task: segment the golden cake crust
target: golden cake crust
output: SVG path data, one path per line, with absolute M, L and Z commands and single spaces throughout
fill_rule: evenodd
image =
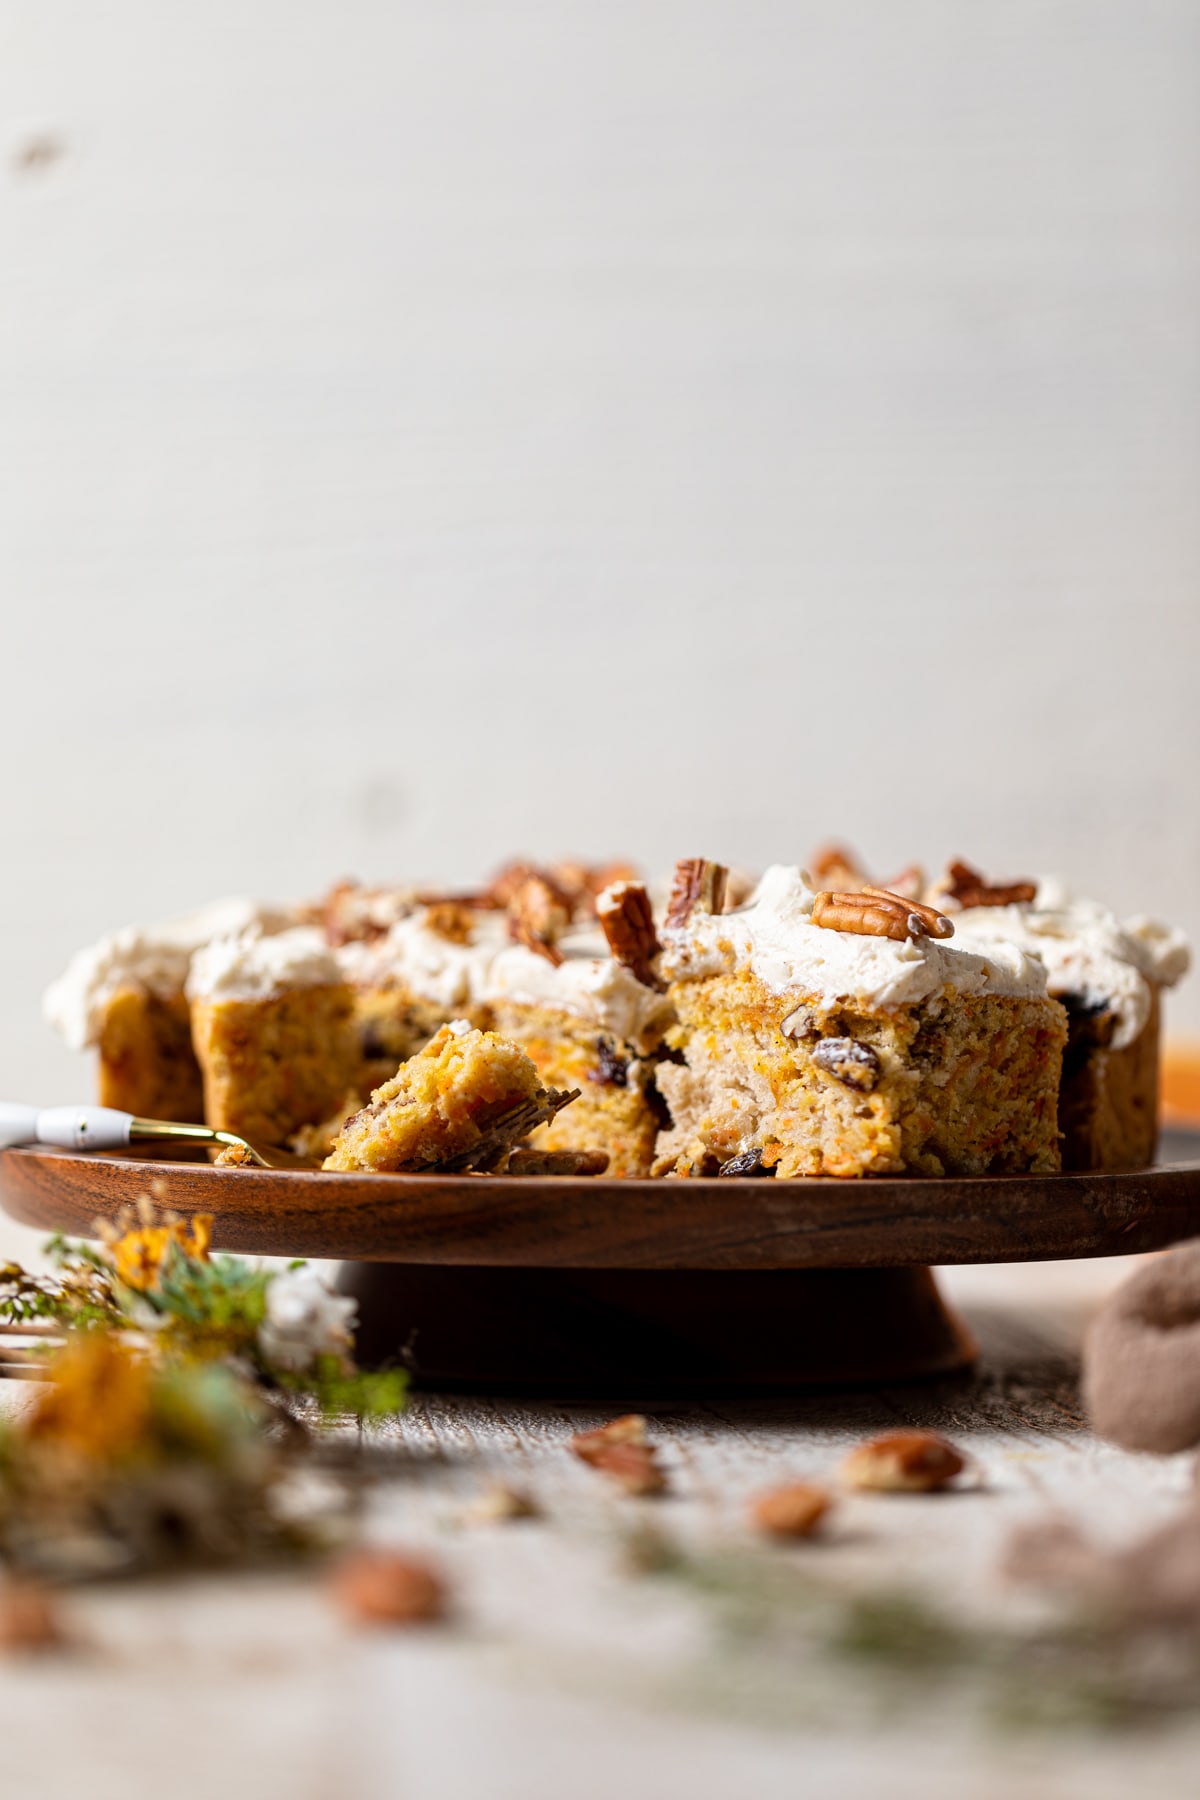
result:
M 209 1125 L 281 1146 L 303 1127 L 328 1119 L 354 1083 L 358 1069 L 357 1041 L 352 1028 L 353 995 L 349 987 L 339 983 L 301 986 L 261 1000 L 192 1000 L 192 1034 L 204 1079 L 205 1114 Z
M 183 994 L 165 1000 L 139 986 L 119 987 L 107 1003 L 98 1043 L 100 1104 L 145 1117 L 191 1122 L 204 1121 L 203 1077 L 193 1047 L 189 1006 Z

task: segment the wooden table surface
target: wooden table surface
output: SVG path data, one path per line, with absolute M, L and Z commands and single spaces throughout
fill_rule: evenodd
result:
M 786 1477 L 822 1476 L 857 1438 L 900 1422 L 936 1425 L 977 1457 L 980 1481 L 965 1492 L 932 1497 L 855 1496 L 842 1500 L 823 1541 L 770 1550 L 782 1569 L 816 1571 L 870 1589 L 905 1582 L 965 1619 L 1007 1615 L 1027 1603 L 1000 1578 L 996 1563 L 1013 1525 L 1059 1507 L 1115 1539 L 1141 1531 L 1176 1508 L 1190 1481 L 1190 1459 L 1130 1457 L 1089 1434 L 1077 1393 L 1077 1345 L 1087 1312 L 1130 1264 L 1117 1261 L 944 1271 L 944 1289 L 961 1307 L 984 1350 L 977 1375 L 960 1381 L 832 1395 L 647 1407 L 671 1480 L 670 1496 L 651 1502 L 619 1497 L 564 1449 L 568 1434 L 622 1409 L 620 1393 L 610 1406 L 422 1395 L 377 1448 L 366 1526 L 371 1537 L 435 1556 L 454 1590 L 455 1618 L 444 1626 L 388 1635 L 356 1633 L 331 1611 L 319 1575 L 205 1577 L 79 1590 L 68 1601 L 92 1648 L 70 1659 L 4 1666 L 0 1687 L 0 1742 L 11 1793 L 85 1791 L 91 1800 L 250 1794 L 299 1800 L 423 1800 L 432 1795 L 506 1800 L 793 1795 L 1118 1796 L 1196 1793 L 1200 1727 L 1182 1725 L 1124 1736 L 1084 1729 L 1008 1737 L 962 1717 L 932 1683 L 891 1719 L 859 1693 L 857 1673 L 764 1659 L 751 1639 L 719 1629 L 705 1596 L 685 1585 L 629 1571 L 628 1541 L 649 1526 L 702 1557 L 747 1547 L 746 1500 Z M 495 1477 L 526 1487 L 544 1510 L 539 1520 L 467 1526 L 461 1514 Z

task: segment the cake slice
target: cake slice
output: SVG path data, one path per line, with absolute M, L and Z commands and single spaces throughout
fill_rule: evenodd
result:
M 796 867 L 770 867 L 746 907 L 724 914 L 716 865 L 683 863 L 662 937 L 661 968 L 678 1021 L 666 1038 L 683 1060 L 660 1064 L 657 1080 L 673 1121 L 658 1139 L 655 1173 L 713 1174 L 730 1165 L 785 1177 L 1052 1171 L 1058 1169 L 1057 1092 L 1067 1029 L 1064 1009 L 1047 995 L 1045 968 L 1017 944 L 1000 942 L 968 949 L 948 938 L 946 922 L 932 908 L 880 890 L 816 895 Z
M 356 1086 L 364 1097 L 393 1075 L 398 1065 L 416 1053 L 443 1024 L 460 1017 L 482 1028 L 490 1019 L 482 996 L 487 971 L 494 956 L 510 942 L 504 913 L 455 900 L 417 906 L 376 938 L 346 941 L 336 952 L 343 977 L 351 984 L 359 1055 Z
M 190 1011 L 184 988 L 194 953 L 218 935 L 253 930 L 267 936 L 295 922 L 295 911 L 232 897 L 163 924 L 122 928 L 75 954 L 64 973 L 46 991 L 42 1012 L 73 1050 L 98 1050 L 98 1095 L 100 1103 L 142 1116 L 190 1122 L 203 1122 L 203 1079 L 192 1045 Z
M 493 958 L 482 988 L 496 1031 L 523 1046 L 547 1083 L 581 1090 L 571 1109 L 534 1134 L 533 1144 L 548 1151 L 597 1152 L 608 1156 L 608 1173 L 619 1178 L 649 1174 L 663 1111 L 654 1084 L 658 1049 L 675 1014 L 651 965 L 658 948 L 648 899 L 641 884 L 622 879 L 599 896 L 599 925 L 569 929 L 548 950 L 513 944 Z
M 641 887 L 623 876 L 597 895 L 600 876 L 627 866 L 556 865 L 545 870 L 513 862 L 479 894 L 427 895 L 380 935 L 347 941 L 337 951 L 341 968 L 354 989 L 355 1018 L 360 1040 L 360 1091 L 376 1089 L 444 1023 L 457 1017 L 523 1046 L 547 1085 L 581 1090 L 571 1109 L 534 1134 L 539 1150 L 605 1154 L 613 1175 L 648 1174 L 662 1112 L 653 1084 L 654 1056 L 673 1014 L 644 957 L 613 950 L 595 908 L 607 907 L 611 919 Z M 645 923 L 654 931 L 646 903 Z
M 1141 916 L 1123 922 L 1096 901 L 1071 896 L 1056 879 L 990 884 L 967 863 L 956 861 L 934 893 L 954 920 L 958 942 L 987 953 L 996 942 L 1013 944 L 1044 962 L 1049 992 L 1065 1006 L 1069 1024 L 1059 1103 L 1063 1164 L 1068 1169 L 1140 1167 L 1153 1162 L 1159 1127 L 1159 1048 L 1162 992 L 1181 978 L 1191 959 L 1183 934 Z
M 385 1173 L 496 1167 L 512 1147 L 572 1097 L 546 1090 L 532 1061 L 521 1049 L 490 1032 L 482 1032 L 463 1020 L 448 1023 L 346 1122 L 323 1165 L 328 1171 Z
M 193 1042 L 203 1078 L 205 1117 L 208 1125 L 281 1146 L 302 1128 L 329 1119 L 354 1085 L 358 1071 L 358 1045 L 353 1026 L 353 993 L 320 930 L 300 926 L 270 938 L 251 932 L 216 939 L 194 955 L 187 982 Z

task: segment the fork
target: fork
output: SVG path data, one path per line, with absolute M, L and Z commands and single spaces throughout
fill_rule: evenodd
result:
M 34 1143 L 62 1148 L 99 1151 L 152 1142 L 175 1142 L 244 1150 L 259 1168 L 294 1171 L 320 1167 L 320 1158 L 299 1156 L 228 1131 L 197 1124 L 149 1119 L 116 1109 L 99 1106 L 61 1106 L 41 1109 L 20 1104 L 0 1102 L 0 1149 Z

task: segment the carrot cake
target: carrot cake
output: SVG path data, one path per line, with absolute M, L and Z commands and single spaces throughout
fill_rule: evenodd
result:
M 449 1018 L 460 1017 L 524 1047 L 548 1085 L 580 1089 L 581 1099 L 533 1135 L 538 1149 L 604 1152 L 614 1176 L 649 1173 L 663 1112 L 654 1087 L 654 1054 L 673 1015 L 660 983 L 646 966 L 633 967 L 614 952 L 594 908 L 611 894 L 644 893 L 639 885 L 623 878 L 597 896 L 594 877 L 580 881 L 573 899 L 550 873 L 540 876 L 522 864 L 522 878 L 512 883 L 504 910 L 496 910 L 494 888 L 481 897 L 435 899 L 393 923 L 382 938 L 346 942 L 336 953 L 353 991 L 360 1046 L 359 1087 L 376 1086 Z
M 65 972 L 46 990 L 42 1013 L 73 1050 L 97 1049 L 99 1062 L 98 1095 L 101 1104 L 143 1116 L 202 1123 L 204 1117 L 202 1076 L 193 1049 L 185 985 L 193 954 L 217 935 L 254 929 L 267 936 L 295 922 L 295 911 L 234 897 L 158 925 L 125 927 L 73 955 Z
M 394 1075 L 399 1064 L 419 1050 L 438 1029 L 452 1019 L 463 1018 L 481 1027 L 489 1022 L 482 995 L 490 960 L 509 943 L 504 914 L 462 904 L 425 905 L 394 921 L 383 936 L 349 938 L 335 950 L 341 973 L 352 989 L 359 1064 L 354 1083 L 363 1097 Z
M 323 1166 L 330 1171 L 414 1172 L 424 1168 L 496 1168 L 516 1143 L 571 1097 L 545 1089 L 531 1059 L 518 1047 L 463 1020 L 448 1023 L 371 1096 L 370 1103 L 347 1120 Z
M 269 938 L 255 931 L 215 939 L 193 955 L 187 982 L 193 1044 L 203 1077 L 205 1115 L 208 1125 L 282 1146 L 304 1126 L 317 1124 L 334 1114 L 358 1075 L 358 1051 L 353 1025 L 353 993 L 320 930 L 299 926 Z
M 610 1176 L 641 1176 L 650 1173 L 663 1112 L 654 1082 L 658 1052 L 674 1016 L 672 1006 L 650 964 L 656 946 L 648 898 L 639 883 L 619 881 L 599 897 L 601 926 L 567 931 L 552 945 L 553 955 L 515 943 L 498 952 L 480 989 L 495 1031 L 525 1047 L 546 1083 L 580 1089 L 580 1098 L 564 1113 L 534 1133 L 533 1146 L 551 1150 L 597 1151 L 607 1154 Z M 643 956 L 614 924 L 633 904 L 637 911 L 647 950 Z
M 1064 1168 L 1075 1169 L 1138 1167 L 1153 1162 L 1158 1134 L 1161 995 L 1185 973 L 1191 958 L 1183 934 L 1140 915 L 1124 921 L 1095 901 L 1071 896 L 1060 881 L 1049 879 L 1003 885 L 988 883 L 966 863 L 955 862 L 936 892 L 955 923 L 958 940 L 968 947 L 986 949 L 997 940 L 1015 944 L 1045 963 L 1049 992 L 1065 1006 L 1070 1026 L 1058 1106 Z
M 854 893 L 813 892 L 797 867 L 768 868 L 748 906 L 723 914 L 720 873 L 714 864 L 684 863 L 664 928 L 660 965 L 678 1021 L 666 1038 L 684 1060 L 660 1065 L 657 1079 L 673 1119 L 658 1141 L 655 1172 L 687 1175 L 756 1168 L 782 1176 L 916 1173 L 930 1176 L 1058 1169 L 1056 1102 L 1067 1024 L 1064 1009 L 1047 995 L 1045 967 L 1018 944 L 1003 941 L 966 947 L 951 939 L 952 925 L 933 908 L 881 890 Z

